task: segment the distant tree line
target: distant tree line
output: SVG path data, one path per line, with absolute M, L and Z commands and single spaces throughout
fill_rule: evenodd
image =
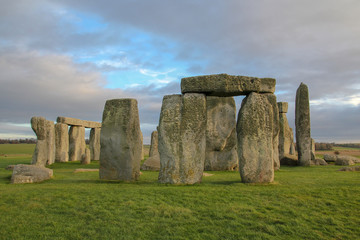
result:
M 343 147 L 354 148 L 360 148 L 360 143 L 345 143 L 343 144 L 335 144 L 335 146 Z
M 32 138 L 27 138 L 25 139 L 0 139 L 0 144 L 34 144 L 38 141 L 36 139 Z

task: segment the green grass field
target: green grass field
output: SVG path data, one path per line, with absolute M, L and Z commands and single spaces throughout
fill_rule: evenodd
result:
M 213 176 L 204 177 L 202 183 L 192 186 L 179 186 L 157 184 L 157 172 L 144 171 L 139 181 L 131 183 L 99 181 L 98 172 L 74 173 L 77 168 L 98 168 L 98 161 L 85 166 L 78 162 L 58 163 L 50 166 L 54 171 L 54 178 L 43 183 L 18 185 L 10 184 L 11 171 L 3 169 L 10 164 L 27 163 L 31 161 L 32 146 L 17 145 L 18 150 L 13 146 L 0 144 L 0 239 L 360 239 L 360 172 L 338 172 L 339 166 L 283 167 L 275 173 L 275 182 L 271 184 L 242 184 L 238 172 L 210 172 Z

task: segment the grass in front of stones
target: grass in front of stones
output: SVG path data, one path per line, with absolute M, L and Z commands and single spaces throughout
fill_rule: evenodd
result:
M 360 234 L 359 226 L 360 222 L 360 177 L 359 172 L 342 172 L 336 171 L 341 166 L 283 167 L 275 173 L 275 182 L 271 184 L 241 184 L 238 172 L 209 172 L 215 175 L 204 177 L 202 183 L 192 186 L 179 186 L 165 185 L 157 183 L 157 172 L 144 171 L 139 181 L 134 183 L 125 183 L 100 181 L 96 172 L 73 173 L 76 168 L 98 168 L 98 161 L 85 166 L 78 162 L 58 163 L 51 166 L 54 171 L 54 179 L 42 183 L 18 185 L 9 184 L 11 173 L 3 168 L 12 163 L 29 163 L 32 156 L 24 157 L 20 156 L 11 158 L 0 155 L 0 239 L 356 239 Z

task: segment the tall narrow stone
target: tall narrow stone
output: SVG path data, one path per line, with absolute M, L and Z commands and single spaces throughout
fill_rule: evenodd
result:
M 146 160 L 141 167 L 141 170 L 148 170 L 159 171 L 160 169 L 160 157 L 158 149 L 158 133 L 157 131 L 153 131 L 151 135 L 151 142 L 149 154 L 149 158 L 147 159 Z
M 159 123 L 159 142 L 160 164 L 159 182 L 163 183 L 180 184 L 192 184 L 201 182 L 204 167 L 206 144 L 206 98 L 204 94 L 191 93 L 191 94 L 164 96 Z
M 311 141 L 310 118 L 310 113 L 309 96 L 308 87 L 302 82 L 296 92 L 295 111 L 295 116 L 296 136 L 296 140 L 298 155 L 298 164 L 302 166 L 310 166 L 311 162 Z
M 33 117 L 31 120 L 31 125 L 33 130 L 37 136 L 37 142 L 34 153 L 32 159 L 32 164 L 40 166 L 45 166 L 46 164 L 50 164 L 54 163 L 55 155 L 55 149 L 54 122 L 47 120 L 43 117 Z
M 278 113 L 279 111 L 277 103 L 276 96 L 273 94 L 265 94 L 265 95 L 267 98 L 272 107 L 273 119 L 273 128 L 272 126 L 273 132 L 273 154 L 274 170 L 279 170 L 280 168 L 279 149 L 279 133 L 280 129 L 279 122 L 279 115 Z
M 101 128 L 92 128 L 90 132 L 89 144 L 90 154 L 90 159 L 93 160 L 99 160 L 100 158 L 100 140 Z
M 286 102 L 278 102 L 279 114 L 279 124 L 280 128 L 279 139 L 279 157 L 280 161 L 285 155 L 291 154 L 289 155 L 294 155 L 293 142 L 293 133 L 291 128 L 290 128 L 286 114 L 288 109 L 288 103 Z
M 57 123 L 55 125 L 55 161 L 58 162 L 67 162 L 69 159 L 69 137 L 68 130 L 69 132 L 68 126 L 67 124 Z
M 80 126 L 72 126 L 70 127 L 69 136 L 69 161 L 81 161 L 83 153 L 84 155 L 85 153 L 86 144 L 85 141 L 85 128 Z
M 206 143 L 206 154 L 204 170 L 211 171 L 231 171 L 238 168 L 237 144 L 236 129 L 236 105 L 233 97 L 226 97 L 206 96 L 207 116 Z
M 251 93 L 243 100 L 241 108 L 239 112 L 237 126 L 238 149 L 239 163 L 239 168 L 242 182 L 247 183 L 265 183 L 272 182 L 274 178 L 274 162 L 273 153 L 274 147 L 273 143 L 274 135 L 274 120 L 273 105 L 269 101 L 270 97 L 265 95 L 265 94 Z
M 311 140 L 311 160 L 315 160 L 316 159 L 315 150 L 315 141 L 312 137 Z
M 137 102 L 135 99 L 114 99 L 106 101 L 103 113 L 101 135 L 100 171 L 99 172 L 100 179 L 111 180 L 133 181 L 138 179 L 140 175 L 140 167 L 142 146 L 140 126 Z

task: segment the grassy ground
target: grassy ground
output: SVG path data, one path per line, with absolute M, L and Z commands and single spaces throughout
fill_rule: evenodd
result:
M 214 176 L 204 177 L 202 183 L 194 186 L 178 186 L 157 184 L 157 172 L 144 171 L 139 181 L 134 183 L 105 182 L 98 180 L 98 172 L 76 173 L 72 172 L 78 168 L 84 168 L 79 162 L 57 163 L 51 166 L 55 175 L 53 179 L 39 184 L 9 185 L 11 173 L 3 168 L 10 164 L 23 162 L 29 164 L 32 155 L 26 156 L 0 157 L 0 239 L 360 239 L 360 172 L 338 172 L 339 166 L 289 167 L 282 167 L 275 175 L 275 184 L 241 184 L 238 172 L 212 172 Z M 99 162 L 94 162 L 85 168 L 97 168 Z M 6 153 L 1 148 L 0 153 Z
M 336 151 L 343 155 L 348 155 L 360 158 L 360 148 L 356 148 L 342 147 L 333 147 L 333 150 L 317 150 L 316 152 L 316 156 L 320 158 L 323 158 L 323 155 L 326 154 L 334 154 L 335 152 Z

